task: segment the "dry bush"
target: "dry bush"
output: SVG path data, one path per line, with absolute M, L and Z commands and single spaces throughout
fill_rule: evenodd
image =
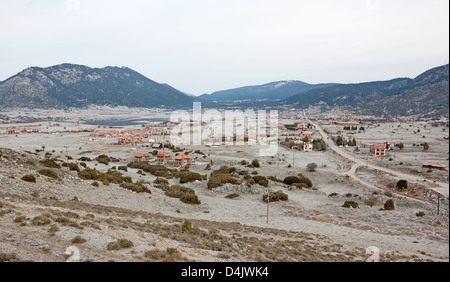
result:
M 87 240 L 78 235 L 78 236 L 75 237 L 70 241 L 74 244 L 82 244 L 86 242 Z
M 395 205 L 393 200 L 391 199 L 390 199 L 386 201 L 384 205 L 384 210 L 395 210 Z
M 111 242 L 107 245 L 107 249 L 111 251 L 112 250 L 119 250 L 123 249 L 132 248 L 134 245 L 130 240 L 126 239 L 120 239 L 115 242 Z
M 238 197 L 241 196 L 237 193 L 231 193 L 233 194 L 229 194 L 224 197 L 228 199 L 233 199 Z
M 20 262 L 16 254 L 12 253 L 0 253 L 0 262 Z
M 41 169 L 43 170 L 39 170 L 38 173 L 44 176 L 49 177 L 55 179 L 59 179 L 59 178 L 58 174 L 54 171 L 50 169 Z
M 365 202 L 365 204 L 371 207 L 375 206 L 377 204 L 378 200 L 376 197 L 374 197 L 367 199 Z
M 359 206 L 359 204 L 357 202 L 353 201 L 345 201 L 345 202 L 342 206 L 342 207 L 347 208 L 358 208 Z
M 57 159 L 46 159 L 39 162 L 41 163 L 41 164 L 49 168 L 59 168 L 57 169 L 61 168 L 61 166 L 58 162 L 57 164 Z
M 34 175 L 24 175 L 21 179 L 26 182 L 35 183 L 36 183 L 36 179 Z
M 277 192 L 270 193 L 269 202 L 286 201 L 288 201 L 288 195 L 283 193 L 279 191 Z M 267 202 L 268 196 L 267 194 L 264 194 L 262 200 L 265 202 Z
M 42 226 L 47 225 L 51 223 L 51 221 L 48 217 L 44 216 L 37 216 L 32 219 L 31 224 L 37 226 Z

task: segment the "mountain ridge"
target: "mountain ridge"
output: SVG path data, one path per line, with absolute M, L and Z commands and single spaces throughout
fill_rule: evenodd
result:
M 117 67 L 109 66 L 102 68 L 91 68 L 83 65 L 69 64 L 68 63 L 43 68 L 39 67 L 29 67 L 0 83 L 0 107 L 60 108 L 71 107 L 85 107 L 91 105 L 126 106 L 133 107 L 186 107 L 192 104 L 193 99 L 167 84 L 160 84 L 127 67 Z

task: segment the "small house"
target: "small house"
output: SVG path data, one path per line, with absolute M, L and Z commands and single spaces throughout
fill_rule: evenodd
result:
M 143 160 L 149 160 L 151 158 L 149 154 L 145 152 L 140 152 L 138 153 L 137 153 L 134 155 L 136 159 Z
M 168 153 L 164 151 L 162 151 L 157 154 L 158 164 L 164 164 L 171 159 L 171 155 Z
M 305 142 L 303 145 L 303 151 L 306 152 L 312 152 L 313 150 L 313 144 L 310 142 Z
M 176 156 L 175 157 L 175 166 L 180 167 L 184 167 L 191 164 L 192 160 L 193 159 L 185 154 L 181 154 Z
M 376 156 L 380 156 L 381 157 L 386 155 L 386 144 L 374 144 L 370 146 L 370 153 Z

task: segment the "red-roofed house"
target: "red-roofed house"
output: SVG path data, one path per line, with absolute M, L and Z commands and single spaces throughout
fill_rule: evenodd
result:
M 375 144 L 370 146 L 370 153 L 374 154 L 376 156 L 385 156 L 386 154 L 386 144 Z
M 171 159 L 171 155 L 168 153 L 164 151 L 160 151 L 157 155 L 158 161 L 159 164 L 163 164 L 167 162 L 167 161 Z
M 148 153 L 142 152 L 138 152 L 140 153 L 136 153 L 135 156 L 136 159 L 144 160 L 148 160 L 150 159 L 150 155 Z
M 175 157 L 175 166 L 181 167 L 185 167 L 187 165 L 191 164 L 192 160 L 193 159 L 185 154 L 181 154 L 176 156 Z
M 305 138 L 306 137 L 310 139 L 312 138 L 312 133 L 309 131 L 301 131 L 299 135 L 301 139 Z
M 443 170 L 446 170 L 447 166 L 443 164 L 442 164 L 427 162 L 422 165 L 422 167 L 426 168 L 430 168 L 431 170 L 431 168 Z

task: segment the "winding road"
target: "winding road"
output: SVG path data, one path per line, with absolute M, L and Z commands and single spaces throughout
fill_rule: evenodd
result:
M 355 163 L 350 170 L 346 174 L 353 178 L 357 179 L 359 182 L 372 188 L 381 189 L 369 183 L 364 182 L 356 176 L 356 172 L 359 167 L 364 167 L 375 170 L 384 172 L 390 174 L 395 177 L 399 179 L 403 179 L 409 182 L 420 182 L 421 184 L 425 184 L 427 188 L 435 191 L 443 196 L 448 197 L 449 195 L 449 183 L 439 182 L 434 182 L 423 178 L 418 176 L 407 174 L 373 164 L 367 162 L 367 160 L 362 159 L 343 150 L 335 144 L 331 138 L 324 131 L 319 125 L 313 122 L 304 114 L 308 122 L 316 128 L 322 137 L 325 141 L 329 149 L 330 149 L 344 158 L 350 161 Z

